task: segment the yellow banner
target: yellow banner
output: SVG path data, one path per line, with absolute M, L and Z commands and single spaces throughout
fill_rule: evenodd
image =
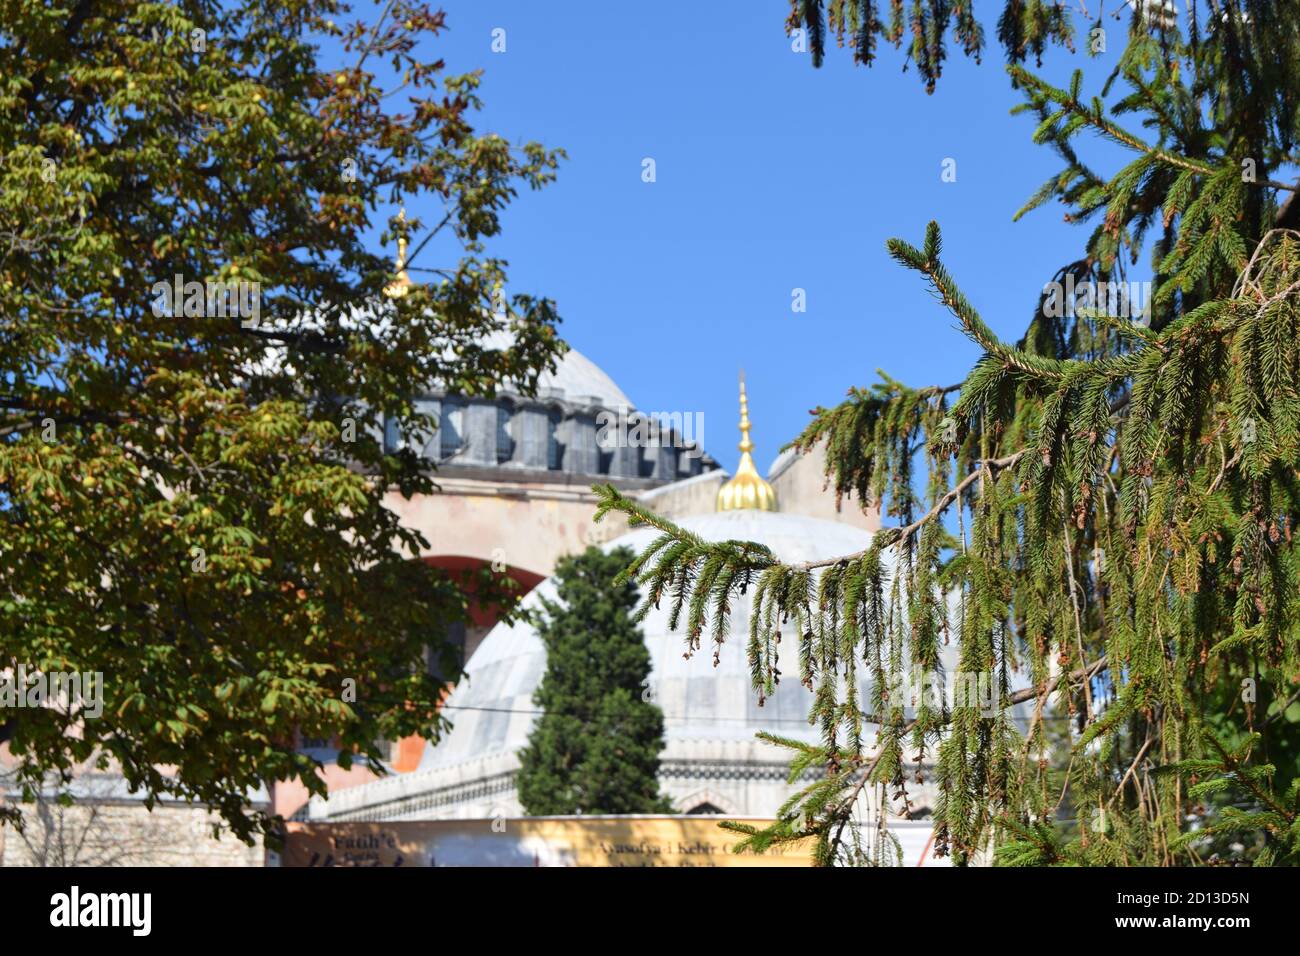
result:
M 742 836 L 718 827 L 718 818 L 691 816 L 596 816 L 588 817 L 548 817 L 370 823 L 288 823 L 281 865 L 292 867 L 348 866 L 409 867 L 450 866 L 715 867 L 728 866 L 809 866 L 809 843 L 759 855 L 733 853 L 732 848 Z M 744 819 L 737 821 L 763 827 L 770 820 Z

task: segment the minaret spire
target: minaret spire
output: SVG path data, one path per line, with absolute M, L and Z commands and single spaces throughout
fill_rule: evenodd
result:
M 740 423 L 741 440 L 738 446 L 741 456 L 734 476 L 719 489 L 717 500 L 717 511 L 742 509 L 777 510 L 776 495 L 770 484 L 759 475 L 753 462 L 752 455 L 754 448 L 750 435 L 751 424 L 748 412 L 748 403 L 743 368 L 740 373 Z
M 412 283 L 406 269 L 406 254 L 408 245 L 405 228 L 406 220 L 404 205 L 399 212 L 398 252 L 395 269 L 395 280 L 384 288 L 384 294 L 390 298 L 399 298 L 406 295 Z
M 738 447 L 741 452 L 747 455 L 753 451 L 754 447 L 749 435 L 751 426 L 748 414 L 748 405 L 743 368 L 739 372 L 740 402 L 740 412 L 741 416 L 739 426 L 742 436 Z

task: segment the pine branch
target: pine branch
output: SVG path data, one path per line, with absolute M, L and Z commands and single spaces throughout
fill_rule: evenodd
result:
M 1211 177 L 1222 172 L 1222 168 L 1193 160 L 1150 145 L 1140 137 L 1127 131 L 1103 114 L 1100 99 L 1095 99 L 1090 106 L 1085 106 L 1077 97 L 1083 74 L 1079 69 L 1073 74 L 1071 90 L 1067 92 L 1050 85 L 1018 64 L 1011 64 L 1007 69 L 1015 82 L 1043 101 L 1056 104 L 1067 114 L 1120 145 L 1141 153 L 1149 159 L 1176 168 Z M 1290 193 L 1296 189 L 1296 185 L 1266 179 L 1251 182 L 1258 187 L 1277 189 Z

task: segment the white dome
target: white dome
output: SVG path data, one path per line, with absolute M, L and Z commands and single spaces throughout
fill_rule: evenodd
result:
M 715 668 L 711 644 L 705 634 L 701 648 L 689 659 L 684 658 L 685 634 L 668 628 L 669 604 L 651 610 L 641 625 L 652 660 L 650 687 L 665 717 L 665 743 L 672 751 L 674 743 L 690 741 L 751 742 L 760 729 L 814 742 L 820 732 L 806 722 L 813 697 L 797 678 L 797 652 L 792 633 L 783 653 L 785 677 L 761 708 L 752 685 L 746 650 L 750 605 L 748 596 L 733 604 L 731 631 Z M 545 670 L 546 654 L 542 642 L 530 624 L 499 624 L 486 636 L 466 666 L 466 674 L 443 706 L 453 727 L 437 745 L 427 748 L 419 769 L 442 768 L 495 754 L 518 753 L 526 744 L 538 710 L 532 698 Z M 737 510 L 683 519 L 681 525 L 708 540 L 748 540 L 763 543 L 784 561 L 817 560 L 855 552 L 868 547 L 872 535 L 858 528 L 799 515 L 749 510 Z M 624 545 L 639 553 L 659 532 L 642 528 L 602 545 L 605 551 Z M 556 600 L 556 581 L 549 577 L 524 599 L 524 606 L 539 609 L 542 598 Z
M 564 393 L 558 397 L 570 401 L 585 398 L 604 408 L 616 409 L 620 407 L 635 408 L 630 400 L 604 370 L 576 349 L 570 347 L 564 355 L 557 360 L 555 372 L 542 372 L 538 379 L 538 389 L 552 389 Z M 515 339 L 509 330 L 500 329 L 481 337 L 481 343 L 485 348 L 504 350 L 509 348 Z
M 617 409 L 621 407 L 634 408 L 633 404 L 613 380 L 597 365 L 576 349 L 571 348 L 558 362 L 555 373 L 545 372 L 539 378 L 539 388 L 558 389 L 564 393 L 562 397 L 570 401 L 586 396 L 595 399 L 595 403 L 604 408 Z
M 635 408 L 632 402 L 606 372 L 582 353 L 571 347 L 556 363 L 556 370 L 542 372 L 538 378 L 538 389 L 551 389 L 561 393 L 557 397 L 571 402 L 582 399 L 607 409 Z M 381 336 L 387 333 L 391 318 L 386 306 L 377 309 L 370 307 L 355 307 L 339 321 L 343 329 L 369 327 L 374 334 Z M 274 375 L 284 370 L 289 353 L 288 347 L 282 343 L 272 342 L 265 346 L 260 356 L 249 363 L 248 370 L 253 375 Z M 505 350 L 511 347 L 515 336 L 507 329 L 498 328 L 481 336 L 478 343 L 486 349 Z M 311 313 L 297 318 L 293 327 L 300 329 L 323 330 L 323 324 L 316 315 Z M 283 323 L 277 324 L 269 317 L 262 321 L 262 328 L 288 327 Z M 513 383 L 505 383 L 505 389 L 510 390 Z M 444 354 L 449 360 L 453 354 L 449 351 Z

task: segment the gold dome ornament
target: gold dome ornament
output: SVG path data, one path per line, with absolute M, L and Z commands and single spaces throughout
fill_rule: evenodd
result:
M 742 437 L 738 446 L 741 456 L 734 476 L 719 488 L 716 508 L 717 512 L 745 509 L 777 511 L 777 501 L 775 492 L 769 483 L 758 474 L 751 456 L 754 446 L 749 436 L 750 424 L 743 371 L 740 376 L 740 403 L 741 417 L 739 425 Z
M 394 281 L 386 286 L 383 291 L 385 296 L 392 298 L 400 298 L 406 295 L 412 284 L 406 269 L 406 258 L 407 242 L 405 231 L 406 216 L 404 206 L 399 213 L 398 220 L 400 224 L 398 236 L 398 252 L 396 264 L 396 273 Z

